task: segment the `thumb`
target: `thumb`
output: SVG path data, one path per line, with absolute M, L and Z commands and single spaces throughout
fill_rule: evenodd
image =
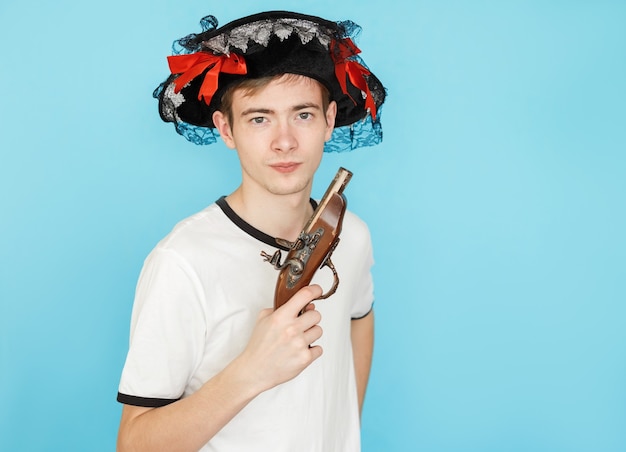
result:
M 267 317 L 272 314 L 274 310 L 271 308 L 265 308 L 267 309 L 263 309 L 260 311 L 258 313 L 257 319 L 260 320 Z

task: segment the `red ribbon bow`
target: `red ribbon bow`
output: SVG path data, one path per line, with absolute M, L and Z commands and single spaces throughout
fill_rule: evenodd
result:
M 346 38 L 340 41 L 332 40 L 331 47 L 331 54 L 335 64 L 335 73 L 342 90 L 356 105 L 357 103 L 348 92 L 347 87 L 346 78 L 349 77 L 351 83 L 366 94 L 365 103 L 365 107 L 370 110 L 373 119 L 376 120 L 376 106 L 374 101 L 365 76 L 371 75 L 370 71 L 358 62 L 353 60 L 347 59 L 361 53 L 360 49 L 356 46 L 350 38 Z
M 195 52 L 197 53 L 169 56 L 168 63 L 172 74 L 181 74 L 174 82 L 175 87 L 174 92 L 177 93 L 189 82 L 201 74 L 209 67 L 198 93 L 198 100 L 203 100 L 208 106 L 212 98 L 218 87 L 218 79 L 221 72 L 232 74 L 246 74 L 247 70 L 246 63 L 242 56 L 236 54 L 224 55 L 216 55 L 206 52 Z

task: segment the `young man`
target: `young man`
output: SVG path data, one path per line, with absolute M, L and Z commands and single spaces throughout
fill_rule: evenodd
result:
M 359 30 L 352 22 L 334 23 L 315 17 L 286 12 L 269 12 L 243 18 L 219 28 L 211 15 L 203 20 L 204 32 L 178 40 L 183 50 L 169 59 L 172 75 L 155 91 L 163 120 L 174 122 L 178 132 L 197 144 L 211 144 L 218 134 L 238 154 L 242 171 L 241 184 L 234 192 L 178 224 L 147 258 L 138 284 L 132 318 L 130 347 L 119 388 L 118 400 L 124 404 L 118 439 L 118 450 L 217 451 L 359 451 L 359 418 L 369 374 L 373 342 L 373 288 L 370 271 L 373 262 L 368 229 L 354 214 L 346 212 L 340 243 L 332 257 L 342 283 L 331 298 L 313 303 L 329 285 L 321 273 L 280 308 L 272 310 L 277 271 L 260 258 L 260 252 L 285 249 L 275 238 L 295 241 L 316 206 L 310 198 L 313 178 L 324 152 L 378 143 L 381 137 L 378 110 L 385 98 L 384 88 L 362 63 L 349 36 Z

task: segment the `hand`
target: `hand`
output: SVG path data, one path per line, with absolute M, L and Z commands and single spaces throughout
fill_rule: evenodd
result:
M 298 375 L 316 359 L 321 356 L 322 350 L 320 346 L 310 346 L 323 335 L 319 323 L 322 317 L 311 302 L 322 295 L 322 288 L 316 285 L 302 287 L 287 303 L 275 310 L 267 309 L 260 312 L 253 332 L 246 348 L 238 358 L 239 364 L 243 365 L 246 373 L 252 379 L 251 383 L 261 392 L 292 379 Z

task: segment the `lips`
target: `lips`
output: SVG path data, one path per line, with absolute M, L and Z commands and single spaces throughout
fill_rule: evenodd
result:
M 275 163 L 270 165 L 270 167 L 277 171 L 281 173 L 289 173 L 294 171 L 302 164 L 295 162 L 282 162 L 278 163 Z

